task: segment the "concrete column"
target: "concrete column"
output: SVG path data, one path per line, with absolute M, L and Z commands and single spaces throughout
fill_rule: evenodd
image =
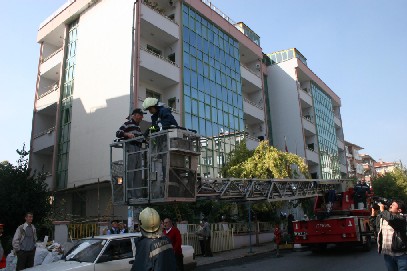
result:
M 54 226 L 54 241 L 62 245 L 66 243 L 67 242 L 69 237 L 68 234 L 68 226 L 70 222 L 68 221 L 55 221 L 53 222 Z

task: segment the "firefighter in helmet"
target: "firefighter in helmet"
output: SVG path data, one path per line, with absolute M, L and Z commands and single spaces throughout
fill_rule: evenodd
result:
M 152 115 L 151 116 L 152 125 L 150 129 L 154 130 L 152 131 L 157 131 L 163 129 L 167 129 L 173 127 L 178 127 L 178 124 L 171 112 L 171 109 L 166 107 L 161 103 L 159 102 L 157 98 L 153 98 L 149 97 L 144 100 L 143 104 L 143 108 L 144 110 L 148 110 Z
M 136 253 L 134 262 L 131 271 L 148 271 L 152 270 L 173 271 L 177 270 L 174 252 L 169 238 L 165 236 L 161 236 L 159 232 L 161 222 L 159 214 L 155 209 L 147 207 L 148 208 L 143 209 L 139 216 L 140 229 L 142 234 L 142 236 L 135 241 L 136 249 Z

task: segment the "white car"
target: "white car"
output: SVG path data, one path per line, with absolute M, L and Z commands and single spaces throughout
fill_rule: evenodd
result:
M 126 233 L 124 234 L 118 234 L 97 236 L 90 238 L 81 239 L 73 248 L 66 253 L 62 260 L 48 264 L 40 265 L 25 270 L 58 271 L 65 271 L 69 270 L 80 271 L 127 271 L 131 268 L 136 250 L 133 239 L 141 237 L 141 233 Z M 193 247 L 188 245 L 183 245 L 182 249 L 184 257 L 184 266 L 185 270 L 193 270 L 196 266 L 195 256 Z

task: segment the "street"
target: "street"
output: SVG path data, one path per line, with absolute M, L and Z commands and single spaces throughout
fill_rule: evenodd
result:
M 360 271 L 380 271 L 385 270 L 383 256 L 378 254 L 375 244 L 370 252 L 364 252 L 357 248 L 340 248 L 332 247 L 321 253 L 315 254 L 310 251 L 292 252 L 294 251 L 281 251 L 282 256 L 277 258 L 274 253 L 265 253 L 253 256 L 201 266 L 196 269 L 197 271 L 210 270 L 217 271 L 260 270 L 273 270 L 296 271 L 310 271 L 318 270 L 341 271 L 345 270 Z

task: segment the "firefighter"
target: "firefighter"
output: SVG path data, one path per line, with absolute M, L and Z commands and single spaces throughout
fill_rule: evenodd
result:
M 156 98 L 146 98 L 143 103 L 143 106 L 144 110 L 148 110 L 152 115 L 151 116 L 152 125 L 150 129 L 152 131 L 150 132 L 158 131 L 164 129 L 164 130 L 173 127 L 178 127 L 178 124 L 171 112 L 170 108 L 164 107 L 162 103 L 159 103 L 158 99 Z
M 176 263 L 176 259 L 170 239 L 166 236 L 161 236 L 159 232 L 161 222 L 159 214 L 155 209 L 147 207 L 139 214 L 139 220 L 142 237 L 141 237 L 135 241 L 136 251 L 135 259 L 131 271 L 149 271 L 153 270 L 168 271 L 177 271 Z

